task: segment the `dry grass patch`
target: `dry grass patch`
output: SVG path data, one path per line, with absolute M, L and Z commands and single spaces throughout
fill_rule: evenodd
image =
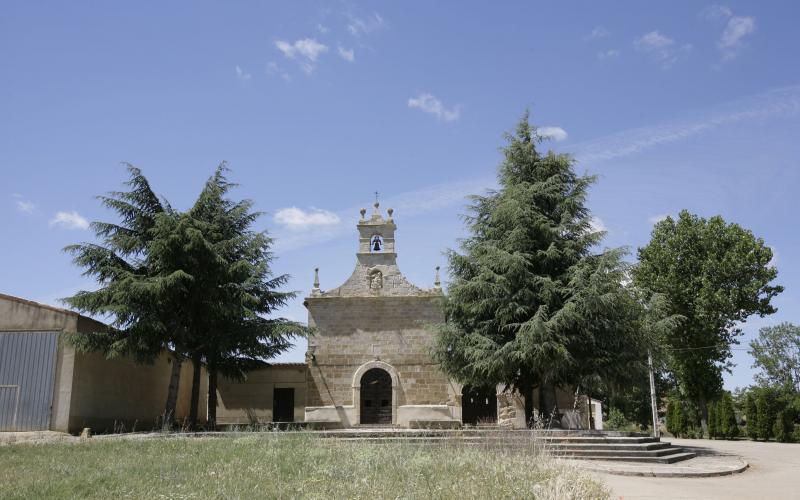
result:
M 162 437 L 144 440 L 94 439 L 79 443 L 23 444 L 0 447 L 0 498 L 310 498 L 393 498 L 426 499 L 506 498 L 581 499 L 607 498 L 608 491 L 585 473 L 548 457 L 545 453 L 532 449 L 530 453 L 507 453 L 500 449 L 466 447 L 456 442 L 442 445 L 424 446 L 408 443 L 355 443 L 316 438 L 300 433 L 255 433 L 251 435 L 210 438 Z

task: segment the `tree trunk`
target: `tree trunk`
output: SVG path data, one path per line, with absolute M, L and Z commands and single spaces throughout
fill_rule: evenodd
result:
M 188 426 L 193 430 L 197 428 L 197 423 L 201 375 L 202 364 L 201 361 L 200 356 L 192 356 L 193 368 L 191 396 L 189 418 Z
M 180 376 L 182 365 L 182 358 L 178 353 L 173 353 L 171 357 L 171 373 L 169 381 L 167 397 L 165 404 L 165 410 L 162 419 L 162 428 L 167 429 L 171 429 L 174 424 L 180 380 Z
M 217 391 L 217 378 L 218 376 L 216 368 L 209 364 L 208 369 L 208 395 L 207 399 L 208 407 L 208 419 L 207 426 L 209 430 L 216 430 Z
M 524 412 L 526 427 L 533 428 L 535 423 L 534 420 L 534 411 L 533 390 L 530 385 L 525 385 L 520 387 L 520 391 L 523 397 L 524 405 Z
M 546 423 L 546 427 L 550 428 L 554 426 L 560 427 L 560 422 L 558 419 L 558 411 L 555 394 L 555 387 L 549 377 L 543 377 L 539 388 L 540 394 L 539 403 L 540 401 L 540 409 L 542 413 L 542 417 Z
M 701 419 L 701 427 L 703 436 L 708 435 L 708 410 L 707 401 L 705 396 L 700 396 L 697 402 L 699 407 Z

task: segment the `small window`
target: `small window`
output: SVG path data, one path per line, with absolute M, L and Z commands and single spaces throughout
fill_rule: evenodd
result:
M 383 241 L 381 236 L 380 235 L 376 235 L 372 237 L 370 247 L 371 252 L 381 252 L 383 248 Z

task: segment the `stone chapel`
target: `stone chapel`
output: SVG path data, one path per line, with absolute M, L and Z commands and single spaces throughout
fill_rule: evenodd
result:
M 351 276 L 339 287 L 324 291 L 319 288 L 318 274 L 314 286 L 304 303 L 308 310 L 308 325 L 316 330 L 309 342 L 307 357 L 308 366 L 305 420 L 345 427 L 374 424 L 406 427 L 436 422 L 460 421 L 459 389 L 438 368 L 428 354 L 432 338 L 429 326 L 443 321 L 442 294 L 438 274 L 433 288 L 423 289 L 409 282 L 398 269 L 395 241 L 396 226 L 390 208 L 385 219 L 377 202 L 370 217 L 363 208 L 357 225 L 359 241 L 355 267 Z

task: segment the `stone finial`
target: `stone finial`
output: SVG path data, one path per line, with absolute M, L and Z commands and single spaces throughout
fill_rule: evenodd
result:
M 360 211 L 361 219 L 363 220 L 365 218 L 366 210 L 365 208 L 361 208 Z
M 389 219 L 391 219 L 393 215 L 393 209 L 389 207 L 387 211 Z
M 434 287 L 438 289 L 439 288 L 441 288 L 440 275 L 440 266 L 436 266 L 435 269 L 435 276 Z
M 373 205 L 374 209 L 374 214 L 379 215 L 379 206 L 380 206 L 379 202 L 376 201 Z
M 321 292 L 320 288 L 319 273 L 319 268 L 315 268 L 314 281 L 313 285 L 312 294 L 313 295 L 319 294 Z

